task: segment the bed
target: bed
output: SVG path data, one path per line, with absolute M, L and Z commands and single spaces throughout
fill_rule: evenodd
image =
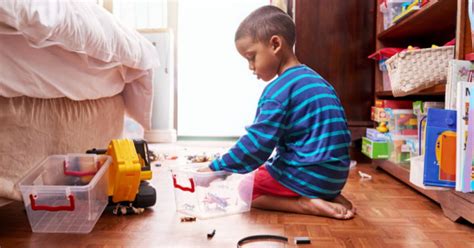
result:
M 0 206 L 9 200 L 22 200 L 16 183 L 27 171 L 50 154 L 81 153 L 93 147 L 105 147 L 111 139 L 121 137 L 125 113 L 147 129 L 151 126 L 152 86 L 153 69 L 158 66 L 156 48 L 137 32 L 124 26 L 108 12 L 100 6 L 91 1 L 32 0 L 0 1 L 0 180 Z

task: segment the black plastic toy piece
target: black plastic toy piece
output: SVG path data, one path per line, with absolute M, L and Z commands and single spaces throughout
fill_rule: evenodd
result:
M 288 242 L 288 238 L 283 236 L 273 235 L 251 235 L 253 236 L 248 236 L 239 240 L 237 244 L 237 248 L 241 248 L 245 243 L 260 241 L 274 241 L 286 243 Z
M 212 239 L 214 236 L 216 232 L 216 231 L 214 228 L 212 231 L 207 234 L 207 238 L 210 239 Z
M 309 237 L 295 237 L 294 240 L 295 240 L 295 244 L 311 244 L 311 241 Z

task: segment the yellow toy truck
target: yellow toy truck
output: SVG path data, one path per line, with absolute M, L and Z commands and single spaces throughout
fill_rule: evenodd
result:
M 108 185 L 109 205 L 124 205 L 128 207 L 139 208 L 146 208 L 154 205 L 156 201 L 156 191 L 147 180 L 151 180 L 152 174 L 147 143 L 143 140 L 115 139 L 110 142 L 107 149 L 91 149 L 85 153 L 100 154 L 106 154 L 112 157 L 112 164 L 109 170 L 109 180 Z

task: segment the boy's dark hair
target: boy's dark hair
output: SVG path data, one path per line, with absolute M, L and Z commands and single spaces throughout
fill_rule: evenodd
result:
M 269 5 L 258 8 L 242 21 L 237 30 L 235 36 L 235 41 L 246 36 L 252 37 L 255 41 L 267 41 L 274 35 L 281 35 L 286 41 L 290 47 L 293 47 L 295 40 L 295 24 L 289 15 L 277 7 Z

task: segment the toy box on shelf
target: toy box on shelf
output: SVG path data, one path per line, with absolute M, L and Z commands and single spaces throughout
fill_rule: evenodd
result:
M 402 9 L 401 13 L 393 18 L 392 21 L 393 23 L 397 23 L 404 19 L 405 18 L 413 14 L 418 10 L 420 9 L 420 4 L 421 0 L 412 0 L 411 3 L 405 3 L 402 5 Z
M 72 154 L 68 155 L 57 155 L 49 156 L 27 173 L 25 177 L 20 180 L 19 184 L 28 218 L 33 232 L 52 233 L 89 233 L 93 228 L 108 203 L 108 196 L 107 192 L 108 180 L 107 171 L 111 163 L 111 157 L 103 155 L 99 156 L 86 154 Z
M 412 109 L 413 103 L 413 101 L 407 100 L 388 100 L 379 99 L 375 100 L 375 107 L 382 108 L 401 109 Z
M 414 114 L 412 110 L 402 109 L 385 109 L 386 113 L 390 116 L 388 124 L 388 127 L 392 135 L 413 136 L 417 136 L 417 118 Z
M 416 142 L 417 142 L 417 137 L 415 136 L 409 136 L 395 135 L 389 134 L 388 137 L 389 137 L 388 146 L 389 160 L 395 163 L 400 164 L 408 165 L 410 161 L 411 155 L 413 153 L 411 143 Z
M 372 120 L 376 122 L 386 122 L 390 119 L 389 118 L 386 113 L 384 108 L 381 108 L 373 106 L 371 108 L 371 120 Z
M 362 153 L 372 159 L 387 159 L 389 154 L 388 151 L 388 145 L 387 141 L 374 141 L 366 137 L 363 137 L 362 144 Z
M 367 128 L 366 131 L 366 137 L 372 141 L 376 141 L 381 142 L 385 141 L 385 143 L 388 139 L 387 135 L 384 133 L 382 133 L 373 128 Z
M 390 115 L 392 110 L 390 109 L 412 109 L 412 106 L 413 102 L 408 100 L 385 100 L 377 99 L 375 102 L 375 107 L 374 105 L 371 109 L 371 118 L 373 121 L 380 122 L 388 122 L 390 118 Z
M 394 24 L 393 21 L 394 18 L 402 13 L 402 9 L 404 4 L 412 2 L 411 0 L 382 0 L 380 4 L 380 12 L 383 13 L 383 21 L 384 29 L 388 29 L 390 27 Z
M 245 212 L 250 211 L 252 197 L 254 173 L 240 174 L 236 174 L 222 171 L 202 173 L 197 171 L 197 169 L 204 166 L 202 162 L 201 164 L 189 164 L 175 167 L 171 169 L 176 203 L 176 210 L 182 213 L 204 219 Z

